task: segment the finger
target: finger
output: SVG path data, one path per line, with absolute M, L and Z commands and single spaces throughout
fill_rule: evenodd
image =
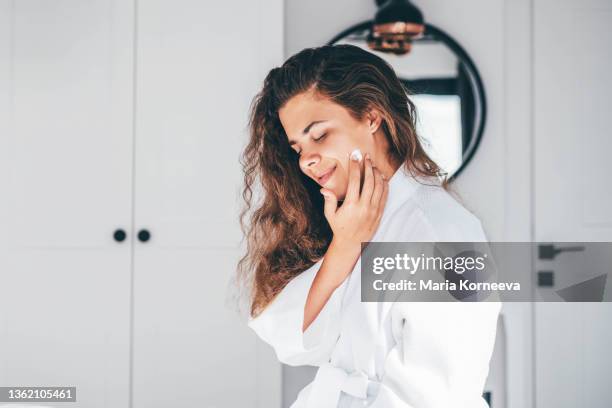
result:
M 382 197 L 379 206 L 381 213 L 386 204 L 389 192 L 389 180 L 385 179 L 383 181 L 383 188 L 384 188 Z
M 374 187 L 375 180 L 374 179 L 374 172 L 372 162 L 367 152 L 365 156 L 364 171 L 364 179 L 363 186 L 361 191 L 360 200 L 362 202 L 369 203 L 371 200 L 371 198 Z
M 349 173 L 348 177 L 349 179 L 346 197 L 344 201 L 355 202 L 359 199 L 359 195 L 361 176 L 361 168 L 360 164 L 361 158 L 361 153 L 357 154 L 354 154 L 358 149 L 351 154 L 349 158 Z
M 382 177 L 382 173 L 378 169 L 374 169 L 375 184 L 371 199 L 370 204 L 371 205 L 377 208 L 383 193 L 384 185 L 384 181 Z
M 334 193 L 330 191 L 325 189 L 320 189 L 321 193 L 324 197 L 324 215 L 329 222 L 335 214 L 337 208 L 338 202 L 336 197 Z

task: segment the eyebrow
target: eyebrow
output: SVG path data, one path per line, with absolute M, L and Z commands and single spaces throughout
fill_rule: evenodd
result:
M 306 134 L 310 131 L 311 127 L 321 123 L 325 122 L 325 120 L 321 120 L 317 121 L 314 121 L 312 122 L 307 126 L 303 129 L 302 134 Z M 290 140 L 289 143 L 290 147 L 298 142 L 294 140 Z

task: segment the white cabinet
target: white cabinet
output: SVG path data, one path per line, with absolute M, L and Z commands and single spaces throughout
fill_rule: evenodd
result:
M 89 0 L 19 1 L 0 0 L 0 386 L 77 386 L 77 407 L 147 407 L 187 406 L 222 407 L 280 405 L 280 370 L 275 360 L 225 302 L 226 287 L 239 258 L 238 197 L 241 175 L 238 158 L 246 139 L 248 108 L 268 69 L 282 62 L 283 1 L 239 0 L 234 2 Z M 119 243 L 113 235 L 118 228 L 125 231 L 127 238 Z M 136 235 L 145 228 L 151 238 L 141 243 Z
M 133 5 L 123 1 L 0 1 L 0 68 L 0 279 L 0 386 L 40 386 L 55 385 L 76 386 L 78 407 L 127 407 L 129 391 L 130 292 L 131 249 L 129 241 L 118 243 L 112 239 L 116 228 L 130 229 L 132 203 Z

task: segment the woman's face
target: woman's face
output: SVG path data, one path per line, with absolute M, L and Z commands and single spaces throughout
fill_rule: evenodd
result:
M 291 98 L 279 111 L 279 117 L 292 148 L 299 154 L 299 165 L 302 172 L 313 179 L 322 187 L 333 192 L 339 200 L 343 200 L 347 192 L 349 155 L 354 149 L 360 149 L 363 155 L 369 153 L 375 165 L 378 165 L 376 155 L 382 156 L 380 143 L 387 141 L 381 136 L 380 123 L 380 116 L 374 111 L 364 116 L 362 120 L 355 119 L 346 108 L 313 91 L 307 91 Z

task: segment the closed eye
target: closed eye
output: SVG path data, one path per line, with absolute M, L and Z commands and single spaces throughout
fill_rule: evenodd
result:
M 320 136 L 317 138 L 313 138 L 312 140 L 317 143 L 322 141 L 327 135 L 327 131 L 326 133 L 324 133 Z M 302 155 L 301 154 L 301 148 L 299 151 L 295 151 L 298 156 Z
M 321 141 L 323 139 L 327 136 L 327 133 L 323 133 L 322 135 L 317 138 L 313 138 L 314 141 L 317 142 Z

